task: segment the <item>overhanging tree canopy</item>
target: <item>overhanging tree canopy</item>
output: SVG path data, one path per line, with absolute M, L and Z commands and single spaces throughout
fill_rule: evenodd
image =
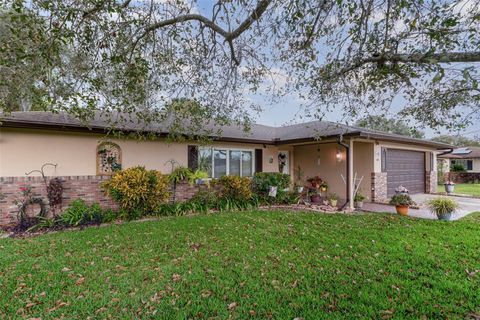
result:
M 112 0 L 41 0 L 19 1 L 7 0 L 1 7 L 1 28 L 7 28 L 10 34 L 0 46 L 0 96 L 9 98 L 0 100 L 0 107 L 5 113 L 24 104 L 27 96 L 29 103 L 58 111 L 64 110 L 80 118 L 88 118 L 94 109 L 137 115 L 144 122 L 164 120 L 171 101 L 180 98 L 194 100 L 202 106 L 201 112 L 177 112 L 178 117 L 198 118 L 190 123 L 198 124 L 203 120 L 244 122 L 250 119 L 248 108 L 259 108 L 247 100 L 246 93 L 263 91 L 275 98 L 293 92 L 305 101 L 303 115 L 317 117 L 334 108 L 342 108 L 346 115 L 353 116 L 389 109 L 394 98 L 406 102 L 399 112 L 402 117 L 410 117 L 432 127 L 458 127 L 478 118 L 480 96 L 478 64 L 480 60 L 480 9 L 475 0 L 420 1 L 416 0 L 263 0 L 215 1 L 208 15 L 197 12 L 195 1 L 159 0 L 116 1 Z M 280 74 L 287 81 L 274 81 Z

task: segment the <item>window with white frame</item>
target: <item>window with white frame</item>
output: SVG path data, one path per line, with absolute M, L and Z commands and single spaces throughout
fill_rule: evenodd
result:
M 245 177 L 253 176 L 254 160 L 254 155 L 253 150 L 218 148 L 199 148 L 198 161 L 198 169 L 208 172 L 209 177 L 218 178 L 225 175 L 235 175 Z
M 457 165 L 461 165 L 465 168 L 464 169 L 468 171 L 473 169 L 473 160 L 461 159 L 457 159 L 455 160 L 451 160 L 452 165 L 457 164 Z

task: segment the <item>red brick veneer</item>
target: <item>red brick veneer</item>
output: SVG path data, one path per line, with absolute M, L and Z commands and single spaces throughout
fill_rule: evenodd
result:
M 19 188 L 31 186 L 34 196 L 43 198 L 46 204 L 48 202 L 45 185 L 41 177 L 0 177 L 0 226 L 11 224 L 17 220 L 18 208 L 13 201 L 22 199 L 22 192 Z M 62 207 L 55 210 L 59 213 L 67 208 L 72 201 L 79 198 L 83 199 L 89 204 L 97 202 L 104 208 L 118 209 L 118 206 L 108 197 L 104 193 L 100 188 L 101 182 L 110 178 L 107 176 L 61 176 L 59 177 L 63 182 L 64 189 Z M 190 199 L 200 190 L 205 190 L 209 187 L 205 185 L 190 185 L 187 183 L 180 183 L 176 185 L 175 201 L 184 201 Z M 30 212 L 34 212 L 36 208 L 30 208 Z M 48 176 L 47 181 L 52 178 Z M 173 200 L 173 194 L 170 199 Z M 51 211 L 48 215 L 52 215 Z M 173 192 L 173 185 L 171 189 Z

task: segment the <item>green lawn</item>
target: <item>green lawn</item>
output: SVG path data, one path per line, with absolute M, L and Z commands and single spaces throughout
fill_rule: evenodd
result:
M 480 184 L 456 184 L 455 187 L 454 192 L 457 194 L 462 194 L 480 197 Z M 445 190 L 443 185 L 439 185 L 438 187 L 438 191 L 440 192 L 444 192 Z
M 165 218 L 157 221 L 135 222 L 98 228 L 52 233 L 28 239 L 0 239 L 0 318 L 23 318 L 40 317 L 45 320 L 64 316 L 69 319 L 102 318 L 154 318 L 167 319 L 206 318 L 261 318 L 290 319 L 301 317 L 306 319 L 337 318 L 465 318 L 480 314 L 480 213 L 456 222 L 429 221 L 383 214 L 343 215 L 276 212 L 225 213 L 216 215 Z

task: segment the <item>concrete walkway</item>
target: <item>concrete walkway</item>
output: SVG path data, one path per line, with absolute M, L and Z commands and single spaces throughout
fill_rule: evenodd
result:
M 427 206 L 427 202 L 433 198 L 446 197 L 438 195 L 430 194 L 415 194 L 411 197 L 418 205 L 420 209 L 414 209 L 410 208 L 409 212 L 409 216 L 420 218 L 429 219 L 437 219 L 436 215 L 430 212 Z M 454 220 L 456 220 L 466 216 L 467 215 L 474 212 L 480 212 L 480 199 L 476 198 L 472 198 L 448 196 L 458 202 L 459 208 L 452 218 Z M 396 213 L 395 207 L 389 205 L 374 203 L 364 203 L 363 210 L 367 211 L 376 212 L 383 212 Z

